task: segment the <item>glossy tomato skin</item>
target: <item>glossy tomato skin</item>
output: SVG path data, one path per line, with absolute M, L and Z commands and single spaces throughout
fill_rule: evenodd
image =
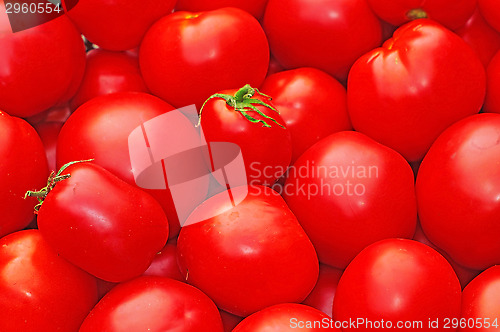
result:
M 476 52 L 484 66 L 486 68 L 497 51 L 500 50 L 500 33 L 493 29 L 485 20 L 478 9 L 477 9 L 462 28 L 456 30 L 456 33 Z
M 96 0 L 80 0 L 67 14 L 85 36 L 93 43 L 104 49 L 115 51 L 124 51 L 137 47 L 149 27 L 157 20 L 163 16 L 171 13 L 175 5 L 176 0 L 165 0 L 161 1 L 147 0 L 109 0 L 104 2 Z M 66 1 L 62 1 L 66 8 Z
M 11 234 L 0 239 L 0 268 L 2 272 L 0 280 L 0 330 L 4 332 L 14 332 L 18 331 L 33 332 L 76 331 L 92 308 L 97 302 L 97 291 L 95 278 L 58 256 L 43 238 L 38 230 L 26 230 Z
M 396 150 L 411 162 L 422 159 L 434 140 L 449 126 L 460 119 L 479 112 L 483 102 L 485 91 L 485 71 L 475 52 L 462 40 L 458 36 L 431 20 L 422 19 L 410 22 L 398 29 L 392 38 L 385 42 L 382 48 L 375 49 L 358 59 L 350 72 L 347 90 L 349 115 L 355 130 L 366 134 L 381 143 Z
M 176 6 L 176 11 L 185 11 L 196 12 L 213 10 L 226 7 L 233 7 L 238 8 L 244 10 L 248 12 L 258 19 L 263 15 L 267 0 L 256 0 L 252 1 L 236 0 L 217 0 L 213 1 L 195 0 L 178 0 Z
M 25 193 L 29 190 L 44 186 L 48 175 L 47 162 L 43 145 L 37 133 L 28 123 L 21 119 L 16 117 L 12 117 L 5 113 L 0 111 L 0 157 L 2 161 L 0 164 L 0 182 L 3 189 L 0 193 L 0 209 L 2 216 L 0 223 L 0 237 L 5 235 L 22 229 L 28 225 L 34 216 L 34 207 L 37 203 L 36 199 L 32 198 L 24 199 Z
M 500 5 L 498 1 L 492 0 L 478 0 L 479 10 L 480 8 L 481 13 L 488 23 L 495 29 L 500 33 Z
M 113 52 L 100 49 L 95 49 L 87 52 L 87 64 L 84 76 L 81 84 L 76 94 L 71 101 L 71 106 L 73 111 L 85 102 L 97 96 L 119 92 L 133 91 L 138 92 L 148 92 L 141 75 L 137 56 L 126 52 Z
M 93 159 L 95 163 L 103 167 L 129 184 L 135 185 L 130 158 L 128 143 L 128 137 L 135 128 L 147 121 L 174 109 L 172 106 L 155 97 L 145 93 L 129 92 L 123 92 L 110 95 L 101 96 L 93 99 L 83 105 L 73 113 L 62 128 L 58 138 L 57 151 L 57 162 L 58 168 L 71 161 Z M 160 202 L 169 220 L 170 232 L 171 236 L 177 235 L 180 227 L 178 218 L 170 194 L 165 190 L 145 190 Z M 199 191 L 199 197 L 193 197 L 193 201 L 200 201 L 207 195 Z
M 199 290 L 187 284 L 168 278 L 148 276 L 150 277 L 140 277 L 117 286 L 108 293 L 96 306 L 85 320 L 78 332 L 86 332 L 103 331 L 112 332 L 147 331 L 155 332 L 172 331 L 198 332 L 203 331 L 223 332 L 222 322 L 217 308 L 211 300 Z
M 48 169 L 51 171 L 56 171 L 56 153 L 57 139 L 60 131 L 63 125 L 63 122 L 42 122 L 34 125 L 34 127 L 38 134 L 44 146 L 47 159 Z
M 438 22 L 450 29 L 456 29 L 462 27 L 473 13 L 476 7 L 477 0 L 368 0 L 371 7 L 378 16 L 385 21 L 391 24 L 398 26 L 418 18 L 428 18 Z
M 457 330 L 443 328 L 443 322 L 445 318 L 451 319 L 460 317 L 460 303 L 461 291 L 459 282 L 453 270 L 446 260 L 437 252 L 429 247 L 416 241 L 399 239 L 386 239 L 373 244 L 364 249 L 352 262 L 344 272 L 340 280 L 335 297 L 333 308 L 333 316 L 335 320 L 342 321 L 356 320 L 359 316 L 373 322 L 383 319 L 386 323 L 391 322 L 393 329 L 398 321 L 407 322 L 421 321 L 422 325 L 408 330 L 435 331 L 442 331 Z M 366 324 L 354 329 L 343 327 L 344 331 L 354 330 L 365 331 L 373 331 Z M 429 319 L 434 320 L 439 319 L 439 328 L 432 328 L 428 326 Z
M 296 331 L 297 329 L 301 331 L 319 331 L 326 329 L 336 331 L 342 331 L 336 328 L 330 328 L 332 323 L 327 315 L 316 309 L 305 305 L 292 303 L 283 303 L 266 308 L 251 315 L 243 320 L 232 332 L 257 332 L 280 331 Z M 315 326 L 308 326 L 307 323 L 311 324 L 316 321 Z
M 178 258 L 181 269 L 188 282 L 204 291 L 221 309 L 240 316 L 246 316 L 271 305 L 284 302 L 301 302 L 313 288 L 318 276 L 318 262 L 314 248 L 292 213 L 278 194 L 267 187 L 259 186 L 251 186 L 245 199 L 234 207 L 217 204 L 214 209 L 224 212 L 212 218 L 182 228 L 178 240 Z M 232 191 L 243 190 L 241 186 Z
M 311 68 L 300 68 L 293 70 L 280 72 L 266 78 L 261 88 L 262 92 L 273 97 L 272 102 L 280 112 L 281 117 L 285 120 L 286 126 L 292 136 L 292 163 L 310 147 L 319 140 L 335 132 L 353 129 L 348 116 L 346 90 L 340 83 L 327 74 L 317 69 Z
M 67 101 L 76 90 L 78 85 L 82 78 L 85 66 L 85 47 L 78 31 L 66 16 L 62 16 L 41 25 L 15 33 L 11 32 L 3 1 L 0 1 L 0 109 L 14 116 L 25 117 L 31 116 L 41 112 L 62 101 Z M 58 45 L 56 53 L 54 50 L 54 45 Z
M 401 155 L 360 133 L 349 131 L 333 134 L 321 140 L 303 154 L 292 167 L 282 193 L 288 205 L 297 218 L 316 248 L 319 259 L 322 263 L 342 269 L 366 246 L 379 240 L 394 237 L 412 238 L 416 224 L 416 200 L 414 190 L 414 178 L 411 168 Z
M 500 113 L 500 51 L 495 54 L 495 55 L 489 64 L 487 70 L 487 77 L 486 96 L 484 105 L 483 110 L 486 112 L 496 113 Z
M 322 70 L 342 81 L 346 80 L 349 69 L 358 57 L 381 44 L 382 32 L 380 23 L 367 4 L 366 0 L 322 0 L 318 1 L 302 0 L 269 0 L 264 16 L 263 25 L 270 43 L 272 53 L 283 66 L 288 69 L 303 67 L 314 67 Z
M 70 178 L 58 182 L 45 199 L 38 213 L 38 226 L 43 236 L 56 252 L 69 261 L 97 277 L 107 281 L 120 282 L 140 275 L 148 268 L 157 252 L 161 250 L 168 238 L 168 222 L 160 205 L 149 195 L 137 188 L 126 183 L 101 167 L 88 162 L 70 165 L 62 174 L 71 174 Z
M 143 274 L 145 276 L 156 276 L 165 277 L 173 279 L 184 282 L 185 280 L 183 276 L 180 271 L 177 261 L 177 248 L 176 244 L 168 242 L 155 256 L 151 264 L 148 268 Z
M 500 331 L 500 304 L 497 299 L 500 298 L 500 266 L 493 266 L 483 272 L 473 280 L 469 284 L 464 290 L 462 294 L 462 318 L 470 324 L 465 326 L 465 328 L 460 328 L 460 331 Z
M 470 116 L 448 128 L 436 141 L 422 162 L 417 178 L 416 187 L 419 217 L 423 229 L 430 241 L 450 255 L 457 263 L 470 268 L 482 270 L 500 262 L 500 226 L 498 222 L 500 211 L 500 202 L 499 198 L 500 182 L 500 114 L 485 114 Z
M 205 100 L 213 94 L 220 90 L 238 88 L 246 84 L 258 87 L 265 78 L 269 62 L 269 48 L 266 36 L 257 20 L 248 13 L 236 8 L 223 8 L 216 10 L 196 13 L 186 12 L 176 12 L 157 21 L 146 34 L 140 48 L 139 58 L 141 71 L 147 86 L 153 93 L 176 107 L 183 107 L 195 103 L 199 109 Z
M 284 174 L 290 163 L 292 152 L 292 145 L 291 136 L 283 119 L 278 112 L 258 104 L 257 108 L 264 114 L 273 118 L 277 123 L 259 116 L 254 112 L 250 111 L 247 113 L 259 120 L 265 120 L 270 127 L 264 127 L 262 123 L 253 123 L 248 120 L 239 112 L 227 104 L 225 100 L 220 98 L 214 98 L 207 102 L 202 110 L 200 122 L 207 142 L 232 142 L 239 146 L 244 160 L 248 183 L 254 185 L 271 185 Z M 257 99 L 274 107 L 267 97 L 255 94 L 253 98 Z M 223 90 L 220 94 L 234 95 L 238 90 Z
M 338 284 L 343 272 L 342 270 L 320 263 L 318 280 L 314 288 L 308 296 L 302 303 L 303 304 L 310 306 L 319 310 L 331 317 L 332 316 L 333 302 Z

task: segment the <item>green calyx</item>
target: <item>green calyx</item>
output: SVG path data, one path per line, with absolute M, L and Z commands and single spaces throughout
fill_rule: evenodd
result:
M 285 127 L 279 123 L 273 118 L 265 114 L 255 106 L 260 105 L 269 108 L 279 114 L 279 111 L 271 105 L 259 99 L 253 98 L 256 94 L 266 97 L 271 101 L 271 97 L 260 92 L 258 89 L 254 88 L 247 84 L 236 92 L 234 95 L 222 94 L 214 94 L 205 101 L 200 111 L 198 125 L 200 125 L 203 108 L 204 108 L 207 102 L 215 98 L 220 98 L 225 100 L 228 105 L 241 114 L 249 121 L 253 123 L 261 123 L 263 127 L 268 128 L 272 126 L 266 120 L 274 123 L 285 129 Z M 257 114 L 264 119 L 259 119 L 248 113 L 253 112 Z
M 410 10 L 409 10 L 406 15 L 408 19 L 413 20 L 419 19 L 428 18 L 428 16 L 427 12 L 422 9 L 418 8 Z
M 28 197 L 36 197 L 39 203 L 34 207 L 34 213 L 37 214 L 39 210 L 42 205 L 44 200 L 48 194 L 55 186 L 59 182 L 66 179 L 70 178 L 71 176 L 70 174 L 60 175 L 64 170 L 71 165 L 78 163 L 87 162 L 93 161 L 95 159 L 91 159 L 87 160 L 77 161 L 70 162 L 62 166 L 57 173 L 53 170 L 50 174 L 47 181 L 47 186 L 37 191 L 27 191 L 24 197 L 25 200 Z

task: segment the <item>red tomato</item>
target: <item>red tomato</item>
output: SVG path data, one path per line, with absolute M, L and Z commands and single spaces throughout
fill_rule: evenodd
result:
M 500 266 L 493 266 L 482 273 L 468 284 L 462 294 L 462 317 L 463 321 L 460 331 L 500 331 L 500 303 L 498 300 L 500 297 Z
M 303 67 L 313 67 L 323 70 L 342 81 L 346 79 L 350 67 L 362 54 L 380 45 L 382 36 L 382 32 L 380 23 L 369 7 L 365 0 L 269 0 L 264 16 L 263 25 L 270 43 L 272 53 L 283 66 L 288 69 Z
M 285 122 L 281 117 L 278 110 L 270 103 L 270 99 L 248 85 L 239 90 L 227 90 L 219 92 L 216 96 L 226 96 L 211 99 L 205 104 L 200 115 L 200 122 L 207 142 L 231 142 L 236 144 L 240 147 L 244 161 L 249 184 L 260 185 L 271 185 L 284 174 L 290 163 L 292 152 L 292 145 L 290 133 L 285 126 Z M 259 115 L 247 106 L 250 101 L 265 103 L 271 107 L 256 105 L 256 107 L 263 115 Z M 237 105 L 229 105 L 236 99 Z M 238 97 L 244 94 L 243 99 Z M 248 99 L 246 92 L 250 94 Z
M 479 10 L 480 8 L 481 13 L 488 23 L 500 33 L 500 3 L 495 0 L 478 0 Z
M 156 255 L 148 269 L 142 275 L 149 276 L 157 276 L 166 277 L 177 280 L 182 281 L 186 281 L 182 275 L 177 262 L 177 248 L 176 244 L 172 243 L 167 243 Z
M 11 31 L 3 0 L 0 1 L 0 109 L 14 116 L 27 117 L 41 112 L 53 106 L 60 101 L 68 100 L 75 91 L 83 75 L 85 64 L 85 48 L 79 33 L 67 17 L 62 16 L 46 23 L 29 29 L 14 33 Z M 53 48 L 57 44 L 57 51 Z
M 292 137 L 292 163 L 296 161 L 298 157 L 319 140 L 335 132 L 352 129 L 347 111 L 346 90 L 340 83 L 322 71 L 312 68 L 302 68 L 298 69 L 280 72 L 266 78 L 261 88 L 262 92 L 273 97 L 273 103 L 280 112 Z
M 473 13 L 476 7 L 477 0 L 368 0 L 369 4 L 377 15 L 382 19 L 394 25 L 399 26 L 412 20 L 423 18 L 429 18 L 438 22 L 450 29 L 456 29 L 462 27 Z
M 326 330 L 342 331 L 334 327 L 334 322 L 324 313 L 316 309 L 304 305 L 292 303 L 284 303 L 269 307 L 251 315 L 243 320 L 232 332 L 260 332 L 283 331 L 320 331 Z
M 59 122 L 64 123 L 68 119 L 72 112 L 72 111 L 68 104 L 63 105 L 55 106 L 47 110 L 25 119 L 27 122 L 33 125 L 44 122 Z
M 141 70 L 147 87 L 156 95 L 177 107 L 183 107 L 195 103 L 199 108 L 209 96 L 220 90 L 237 88 L 246 84 L 258 87 L 265 78 L 269 62 L 269 48 L 265 34 L 256 19 L 242 10 L 234 8 L 225 8 L 212 11 L 195 13 L 179 12 L 166 16 L 154 24 L 145 36 L 141 45 L 139 58 Z
M 280 72 L 284 70 L 283 66 L 276 60 L 274 56 L 271 56 L 270 59 L 268 70 L 266 76 L 267 77 L 268 77 L 273 74 Z
M 72 109 L 76 109 L 85 102 L 97 96 L 119 92 L 133 91 L 140 92 L 147 92 L 144 82 L 141 75 L 137 56 L 124 52 L 112 52 L 100 49 L 95 49 L 87 52 L 87 65 L 84 77 L 77 93 L 71 101 L 71 105 Z
M 239 0 L 215 0 L 210 1 L 202 0 L 178 0 L 176 6 L 176 11 L 189 11 L 194 12 L 207 11 L 227 7 L 233 7 L 238 8 L 244 10 L 248 12 L 258 19 L 262 16 L 267 2 L 267 0 L 255 0 L 251 1 Z
M 385 42 L 383 46 L 366 54 L 357 61 L 350 72 L 347 90 L 349 114 L 355 130 L 366 134 L 381 143 L 398 151 L 409 161 L 416 161 L 422 159 L 434 140 L 449 126 L 460 119 L 479 112 L 483 102 L 485 91 L 485 76 L 484 69 L 477 56 L 461 38 L 431 20 L 417 20 L 403 26 L 396 31 L 393 38 Z
M 314 288 L 308 296 L 302 303 L 315 308 L 321 311 L 331 317 L 332 315 L 333 303 L 337 287 L 343 271 L 320 263 L 319 272 L 319 276 L 316 284 Z
M 398 328 L 397 324 L 411 324 L 398 327 L 414 331 L 452 331 L 457 329 L 447 329 L 443 327 L 445 318 L 451 319 L 460 317 L 460 301 L 461 293 L 460 284 L 453 270 L 447 261 L 437 252 L 425 245 L 415 241 L 399 239 L 388 239 L 372 244 L 361 252 L 346 269 L 340 280 L 335 297 L 333 308 L 333 316 L 335 320 L 343 322 L 351 320 L 364 319 L 358 326 L 342 326 L 343 330 L 372 331 L 376 329 L 385 329 Z M 434 320 L 439 319 L 439 328 L 429 327 L 429 319 Z M 380 325 L 383 319 L 385 325 Z
M 45 199 L 39 211 L 37 220 L 40 231 L 49 244 L 64 258 L 99 278 L 114 282 L 120 282 L 140 275 L 148 268 L 157 252 L 165 245 L 168 237 L 168 222 L 159 204 L 149 195 L 139 189 L 124 182 L 101 167 L 90 163 L 78 163 L 68 167 L 62 174 L 70 174 L 69 178 L 56 183 Z
M 176 0 L 164 0 L 160 1 L 150 0 L 110 0 L 106 1 L 92 0 L 80 0 L 67 14 L 89 41 L 97 45 L 102 48 L 115 51 L 124 51 L 138 46 L 147 30 L 154 22 L 163 16 L 171 13 L 175 5 Z M 65 9 L 68 1 L 62 1 Z
M 5 332 L 32 332 L 76 331 L 97 301 L 96 279 L 57 255 L 41 236 L 38 230 L 27 230 L 14 233 L 0 239 L 0 270 L 2 271 L 0 279 L 0 331 Z
M 45 184 L 48 175 L 47 162 L 43 145 L 35 130 L 25 121 L 16 117 L 12 117 L 5 113 L 0 111 L 0 157 L 2 161 L 0 164 L 0 183 L 3 189 L 0 192 L 0 210 L 2 217 L 0 223 L 0 237 L 5 235 L 22 229 L 28 225 L 34 217 L 33 208 L 36 204 L 36 200 L 32 198 L 23 199 L 26 191 L 41 187 Z
M 301 156 L 290 170 L 288 178 L 283 188 L 283 195 L 288 205 L 310 238 L 318 253 L 319 260 L 323 263 L 343 269 L 366 246 L 379 240 L 394 237 L 412 238 L 416 223 L 416 202 L 414 190 L 414 177 L 410 166 L 399 154 L 360 133 L 349 131 L 332 134 L 314 145 Z
M 229 313 L 225 311 L 221 310 L 219 310 L 221 317 L 224 329 L 225 332 L 232 332 L 235 327 L 241 322 L 243 318 Z
M 95 159 L 95 163 L 103 167 L 128 183 L 135 185 L 130 158 L 128 143 L 128 138 L 131 132 L 146 121 L 172 110 L 173 107 L 157 98 L 145 93 L 124 92 L 110 95 L 101 96 L 93 99 L 81 106 L 66 122 L 59 135 L 57 149 L 57 164 L 59 168 L 66 163 L 77 160 Z M 167 190 L 146 190 L 160 202 L 166 213 L 169 223 L 171 236 L 177 235 L 180 227 L 178 218 L 171 198 Z M 207 193 L 200 192 L 198 197 L 193 197 L 193 202 L 201 202 L 205 197 Z
M 180 267 L 188 282 L 204 291 L 221 309 L 240 316 L 245 316 L 272 305 L 284 302 L 301 302 L 313 288 L 318 276 L 318 262 L 314 248 L 294 216 L 279 195 L 268 187 L 258 186 L 251 186 L 247 196 L 242 202 L 234 207 L 214 203 L 213 210 L 224 212 L 212 218 L 182 228 L 178 240 L 178 256 Z M 242 187 L 232 189 L 235 196 Z M 217 201 L 216 195 L 212 200 Z
M 96 306 L 85 320 L 78 332 L 93 332 L 97 331 L 116 332 L 145 331 L 158 332 L 171 331 L 198 332 L 202 331 L 219 332 L 223 331 L 220 315 L 214 303 L 204 294 L 196 288 L 172 279 L 159 277 L 140 277 L 128 282 L 122 283 L 111 290 Z
M 496 53 L 496 54 L 491 61 L 487 69 L 487 75 L 486 96 L 483 110 L 486 112 L 500 113 L 500 51 Z
M 486 68 L 497 51 L 500 50 L 500 34 L 489 25 L 487 23 L 482 16 L 479 10 L 476 10 L 463 27 L 457 30 L 456 33 L 476 52 L 484 66 Z
M 447 129 L 436 141 L 422 162 L 417 178 L 416 187 L 419 217 L 423 229 L 430 241 L 450 255 L 458 264 L 475 269 L 484 269 L 496 264 L 500 264 L 500 220 L 500 114 L 479 114 L 463 120 Z
M 60 131 L 63 125 L 63 122 L 41 122 L 34 125 L 34 126 L 44 146 L 48 164 L 48 168 L 52 171 L 56 171 L 56 151 L 57 139 Z

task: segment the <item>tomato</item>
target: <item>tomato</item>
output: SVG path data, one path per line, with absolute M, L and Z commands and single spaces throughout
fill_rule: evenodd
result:
M 455 31 L 471 48 L 475 50 L 485 68 L 486 68 L 497 51 L 500 50 L 500 34 L 489 25 L 486 23 L 479 10 L 476 10 L 463 27 Z
M 195 0 L 178 0 L 176 6 L 176 11 L 189 11 L 194 12 L 207 11 L 227 7 L 233 7 L 238 8 L 244 10 L 248 12 L 258 19 L 263 15 L 267 0 L 255 0 L 251 1 L 237 0 L 217 0 L 213 1 Z
M 480 8 L 481 13 L 488 23 L 495 29 L 500 33 L 500 7 L 498 1 L 494 0 L 478 0 L 479 10 Z
M 219 92 L 205 104 L 200 114 L 200 123 L 207 142 L 231 142 L 237 144 L 241 149 L 249 184 L 257 184 L 272 185 L 277 179 L 283 175 L 289 166 L 292 154 L 292 143 L 290 133 L 285 126 L 285 122 L 281 117 L 278 110 L 270 103 L 270 99 L 249 86 L 245 86 L 239 90 L 227 90 Z M 250 108 L 249 103 L 265 103 L 268 107 L 256 104 L 255 106 L 262 114 L 258 114 Z M 231 104 L 233 100 L 237 102 L 237 106 Z
M 433 21 L 423 19 L 411 22 L 399 28 L 391 39 L 385 42 L 382 48 L 376 49 L 359 58 L 350 71 L 347 92 L 349 113 L 354 129 L 397 151 L 410 161 L 421 160 L 434 141 L 448 126 L 461 119 L 479 112 L 483 102 L 485 91 L 485 75 L 483 66 L 474 52 L 461 38 Z
M 313 288 L 318 276 L 318 262 L 314 248 L 292 213 L 278 194 L 267 187 L 259 186 L 251 186 L 245 199 L 234 207 L 229 204 L 219 204 L 218 199 L 223 193 L 211 198 L 207 204 L 212 204 L 213 211 L 224 211 L 217 216 L 183 227 L 178 237 L 178 258 L 181 269 L 187 281 L 207 294 L 221 309 L 240 316 L 245 316 L 272 305 L 284 302 L 301 302 Z M 232 188 L 233 196 L 237 196 L 243 187 Z
M 477 331 L 481 330 L 486 331 L 500 331 L 500 303 L 497 298 L 500 298 L 500 266 L 493 266 L 482 273 L 472 281 L 464 290 L 462 294 L 462 316 L 463 322 L 460 331 Z
M 288 205 L 297 218 L 316 248 L 319 259 L 322 263 L 343 269 L 366 246 L 379 240 L 394 237 L 412 238 L 416 223 L 416 200 L 414 190 L 414 178 L 411 168 L 401 155 L 360 133 L 348 131 L 333 134 L 318 142 L 301 156 L 289 171 L 289 176 L 283 188 L 283 195 Z
M 320 263 L 319 272 L 319 276 L 316 284 L 314 288 L 308 296 L 302 303 L 311 306 L 321 311 L 331 317 L 332 313 L 333 303 L 338 283 L 343 272 L 344 271 Z
M 371 331 L 375 329 L 369 324 L 380 324 L 383 319 L 385 329 L 396 328 L 399 321 L 412 326 L 401 326 L 410 330 L 433 331 L 457 330 L 443 328 L 443 320 L 456 318 L 460 317 L 460 301 L 461 293 L 460 284 L 453 270 L 449 264 L 439 253 L 427 246 L 415 241 L 399 239 L 386 239 L 373 244 L 364 249 L 351 263 L 344 272 L 338 285 L 333 307 L 333 316 L 335 320 L 343 322 L 360 318 L 365 319 L 360 325 L 343 327 L 344 331 L 352 330 L 365 331 Z M 433 328 L 429 326 L 429 319 L 434 320 L 439 319 L 439 327 Z
M 473 13 L 476 7 L 477 0 L 368 0 L 371 7 L 380 18 L 394 25 L 399 26 L 412 20 L 423 18 L 429 18 L 440 23 L 450 29 L 456 29 L 462 27 Z
M 180 271 L 177 261 L 177 248 L 176 244 L 172 243 L 167 243 L 164 248 L 159 251 L 154 258 L 151 264 L 148 268 L 142 275 L 149 276 L 157 276 L 166 277 L 181 281 L 185 281 Z
M 43 24 L 29 29 L 14 33 L 10 29 L 8 18 L 5 12 L 4 2 L 0 0 L 0 109 L 14 116 L 27 117 L 41 112 L 53 106 L 60 101 L 68 100 L 75 91 L 83 75 L 85 64 L 85 48 L 79 33 L 67 17 L 62 16 Z M 54 45 L 58 45 L 56 53 L 54 50 Z
M 500 51 L 496 53 L 496 54 L 491 61 L 487 69 L 487 77 L 486 96 L 484 106 L 484 112 L 500 113 L 500 94 L 499 96 L 500 88 Z
M 87 66 L 83 80 L 76 94 L 71 101 L 71 105 L 72 109 L 76 109 L 85 102 L 93 98 L 101 95 L 128 91 L 147 92 L 145 85 L 141 75 L 137 56 L 132 55 L 124 52 L 112 52 L 100 49 L 95 49 L 87 52 Z
M 72 114 L 63 127 L 59 135 L 57 149 L 57 164 L 59 168 L 66 163 L 77 160 L 95 159 L 95 163 L 103 167 L 128 183 L 135 185 L 129 153 L 128 138 L 132 131 L 146 121 L 173 110 L 173 107 L 157 98 L 145 93 L 123 92 L 110 95 L 101 96 L 93 99 L 83 105 Z M 146 190 L 160 202 L 166 213 L 169 223 L 171 236 L 177 235 L 180 227 L 178 217 L 170 193 L 166 190 Z M 192 198 L 194 206 L 205 198 L 206 192 L 195 192 Z
M 221 310 L 219 310 L 224 328 L 224 332 L 232 332 L 235 327 L 241 322 L 243 318 L 229 313 L 225 311 Z
M 292 142 L 292 163 L 310 147 L 319 140 L 335 132 L 352 129 L 347 111 L 346 90 L 340 83 L 327 74 L 319 70 L 311 68 L 301 68 L 293 70 L 280 72 L 266 78 L 261 88 L 262 92 L 273 97 L 273 103 L 279 111 L 286 124 L 287 129 L 291 132 Z
M 110 291 L 96 306 L 85 320 L 78 332 L 91 332 L 98 331 L 115 332 L 146 331 L 157 332 L 170 331 L 197 332 L 201 331 L 222 332 L 223 330 L 220 316 L 215 305 L 207 296 L 197 289 L 181 282 L 167 278 L 151 277 L 142 277 L 120 284 Z
M 67 103 L 59 105 L 49 108 L 49 109 L 30 117 L 26 118 L 25 120 L 32 125 L 44 122 L 59 122 L 64 123 L 71 114 L 73 112 Z
M 382 33 L 380 23 L 367 4 L 366 0 L 269 0 L 264 16 L 263 25 L 270 43 L 272 53 L 283 66 L 288 69 L 303 67 L 314 67 L 322 70 L 342 81 L 346 79 L 349 69 L 358 57 L 381 44 Z
M 113 0 L 104 2 L 96 0 L 79 0 L 77 4 L 66 13 L 89 41 L 104 49 L 116 51 L 124 51 L 138 46 L 147 30 L 154 22 L 163 16 L 171 13 L 175 5 L 176 0 L 165 0 L 161 1 L 149 0 L 144 0 L 140 1 L 134 0 Z M 62 2 L 66 10 L 70 1 L 66 0 Z
M 244 319 L 232 332 L 257 332 L 280 331 L 294 331 L 298 329 L 301 331 L 321 331 L 324 329 L 340 331 L 340 329 L 330 327 L 334 324 L 327 315 L 316 309 L 304 305 L 292 303 L 283 303 L 266 308 Z
M 153 93 L 176 107 L 183 107 L 195 103 L 199 108 L 208 97 L 220 90 L 237 88 L 247 84 L 258 87 L 265 78 L 269 62 L 269 46 L 264 32 L 256 19 L 242 10 L 234 8 L 224 8 L 211 11 L 195 13 L 185 12 L 176 12 L 157 21 L 146 34 L 140 48 L 139 58 L 141 71 L 147 86 Z
M 276 60 L 274 56 L 271 56 L 266 77 L 267 77 L 273 74 L 283 71 L 284 69 L 280 63 Z
M 0 164 L 0 185 L 3 189 L 0 193 L 0 211 L 2 215 L 0 223 L 0 237 L 5 235 L 22 229 L 28 225 L 33 218 L 33 208 L 36 204 L 36 200 L 32 198 L 23 199 L 26 191 L 41 187 L 45 184 L 48 173 L 47 162 L 43 145 L 35 130 L 25 121 L 16 117 L 12 117 L 5 113 L 0 111 L 0 156 L 2 161 Z
M 0 268 L 2 272 L 0 278 L 0 330 L 4 332 L 14 332 L 19 331 L 30 332 L 77 331 L 86 316 L 97 302 L 97 292 L 95 278 L 71 264 L 57 255 L 42 237 L 38 230 L 27 230 L 14 233 L 0 239 Z
M 446 130 L 435 142 L 422 162 L 417 178 L 416 188 L 420 221 L 423 229 L 430 241 L 450 255 L 453 260 L 462 265 L 474 269 L 485 269 L 495 264 L 500 264 L 500 226 L 498 222 L 500 211 L 500 114 L 479 114 L 460 121 Z
M 35 128 L 44 146 L 47 159 L 48 165 L 49 170 L 54 171 L 56 170 L 56 151 L 57 139 L 60 131 L 63 125 L 63 122 L 41 122 L 34 125 L 34 129 Z
M 126 183 L 99 166 L 87 162 L 70 165 L 61 175 L 70 174 L 69 178 L 57 182 L 49 192 L 39 210 L 37 219 L 40 232 L 57 253 L 79 267 L 101 279 L 114 282 L 120 282 L 140 275 L 148 268 L 157 252 L 165 245 L 168 237 L 168 223 L 161 207 L 152 197 L 139 189 Z

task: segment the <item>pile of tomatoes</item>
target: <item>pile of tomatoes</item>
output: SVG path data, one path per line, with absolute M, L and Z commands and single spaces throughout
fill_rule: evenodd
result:
M 107 332 L 176 331 L 239 332 L 406 329 L 411 331 L 478 330 L 500 331 L 500 201 L 500 2 L 496 0 L 156 0 L 63 1 L 56 16 L 47 1 L 0 1 L 0 332 Z M 139 187 L 129 151 L 129 135 L 148 121 L 193 103 L 199 111 L 199 123 L 207 143 L 226 142 L 237 144 L 243 158 L 247 185 L 229 188 L 215 195 L 229 195 L 231 200 L 215 200 L 209 193 L 210 183 L 189 194 L 186 204 L 195 213 L 210 200 L 214 216 L 185 226 L 173 196 L 175 184 L 171 177 L 167 190 Z M 199 163 L 216 172 L 210 157 L 175 166 L 186 170 Z M 181 142 L 160 142 L 176 152 Z M 168 161 L 158 161 L 168 182 Z M 233 197 L 245 197 L 235 205 Z

